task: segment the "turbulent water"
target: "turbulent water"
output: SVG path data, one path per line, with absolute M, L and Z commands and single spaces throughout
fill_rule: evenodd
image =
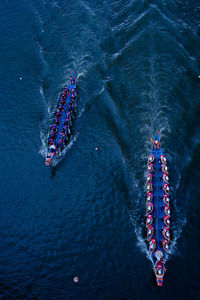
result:
M 16 1 L 6 0 L 0 2 L 0 125 L 1 157 L 0 278 L 0 299 L 109 299 L 199 299 L 200 259 L 199 217 L 200 205 L 199 197 L 200 189 L 200 26 L 200 1 L 187 0 L 129 0 L 103 1 L 79 0 L 75 1 L 53 0 Z M 172 243 L 163 288 L 156 288 L 152 270 L 152 264 L 148 256 L 144 228 L 145 204 L 144 189 L 146 160 L 151 148 L 150 138 L 157 128 L 160 133 L 162 149 L 169 161 L 172 210 Z M 49 168 L 44 165 L 44 140 L 58 93 L 68 77 L 70 70 L 74 70 L 77 76 L 78 94 L 78 111 L 72 140 L 64 155 L 54 167 Z M 73 277 L 79 276 L 79 282 L 74 284 Z

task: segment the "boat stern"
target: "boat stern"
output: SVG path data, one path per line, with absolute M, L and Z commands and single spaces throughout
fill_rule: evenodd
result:
M 163 284 L 163 275 L 162 277 L 157 275 L 156 274 L 156 278 L 157 286 L 162 286 Z

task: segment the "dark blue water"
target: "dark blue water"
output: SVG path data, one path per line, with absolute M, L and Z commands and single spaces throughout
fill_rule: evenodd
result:
M 170 0 L 89 1 L 85 0 L 69 1 L 53 0 L 17 1 L 5 0 L 0 2 L 0 104 L 1 178 L 0 257 L 0 294 L 3 299 L 197 299 L 200 294 L 200 257 L 200 221 L 199 217 L 200 205 L 199 197 L 200 191 L 200 77 L 200 1 Z M 152 264 L 148 256 L 144 236 L 145 199 L 144 195 L 145 169 L 146 160 L 151 148 L 150 138 L 157 128 L 160 132 L 162 148 L 169 162 L 172 206 L 173 216 L 171 252 L 168 259 L 163 288 L 157 288 L 152 273 Z M 56 166 L 49 168 L 44 165 L 44 138 L 57 96 L 71 69 L 77 74 L 79 104 L 73 138 L 64 156 Z M 80 278 L 78 283 L 73 282 L 74 275 Z

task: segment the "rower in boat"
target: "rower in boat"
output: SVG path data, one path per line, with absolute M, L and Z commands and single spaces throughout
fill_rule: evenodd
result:
M 147 179 L 146 183 L 151 182 L 152 182 L 153 177 L 153 173 L 147 173 Z
M 54 142 L 55 141 L 51 138 L 48 138 L 48 146 L 52 145 Z
M 164 219 L 164 223 L 169 229 L 170 227 L 170 220 L 169 216 L 165 215 L 164 214 L 163 221 Z
M 162 230 L 163 237 L 169 241 L 170 239 L 170 232 L 168 227 L 166 226 L 164 226 Z
M 147 163 L 148 165 L 154 162 L 154 155 L 152 153 L 148 158 L 148 162 Z
M 147 196 L 147 200 L 148 202 L 152 201 L 153 197 L 153 196 L 152 192 L 148 192 Z
M 162 199 L 163 197 L 163 202 L 168 205 L 169 205 L 170 200 L 169 199 L 168 195 L 167 194 L 163 194 Z
M 164 212 L 169 218 L 170 216 L 170 208 L 166 203 L 164 206 Z
M 147 241 L 151 241 L 150 240 L 154 233 L 154 228 L 151 224 L 147 229 Z
M 146 228 L 152 224 L 153 220 L 152 214 L 149 214 L 146 220 Z
M 55 132 L 53 131 L 52 130 L 49 134 L 49 138 L 52 138 L 53 139 L 55 135 Z
M 168 184 L 169 184 L 169 178 L 167 174 L 165 173 L 163 173 L 162 176 L 163 181 Z
M 165 194 L 169 195 L 169 188 L 168 184 L 164 183 L 163 186 L 163 190 Z
M 154 172 L 153 164 L 149 164 L 147 167 L 147 171 L 150 172 Z
M 147 193 L 153 191 L 153 187 L 152 182 L 148 182 L 147 187 L 146 186 Z
M 53 123 L 55 124 L 59 124 L 59 119 L 57 117 L 53 119 Z
M 147 203 L 146 210 L 146 214 L 147 216 L 152 213 L 153 209 L 153 203 L 151 202 L 149 203 Z
M 166 165 L 167 163 L 166 157 L 164 155 L 160 155 L 159 160 L 159 162 Z
M 169 251 L 169 244 L 168 240 L 164 239 L 162 241 L 163 250 L 167 252 Z
M 151 253 L 155 250 L 156 246 L 156 240 L 152 238 L 149 243 L 149 254 L 153 254 Z
M 168 166 L 167 168 L 166 164 L 161 164 L 161 166 L 162 172 L 168 174 Z

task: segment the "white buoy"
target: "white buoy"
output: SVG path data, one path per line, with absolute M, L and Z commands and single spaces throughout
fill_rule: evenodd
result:
M 200 78 L 200 75 L 197 77 Z
M 98 151 L 98 147 L 95 147 L 95 151 Z
M 22 77 L 20 77 L 20 80 L 22 80 Z
M 79 282 L 79 280 L 78 276 L 75 276 L 73 279 L 74 282 L 77 283 Z

